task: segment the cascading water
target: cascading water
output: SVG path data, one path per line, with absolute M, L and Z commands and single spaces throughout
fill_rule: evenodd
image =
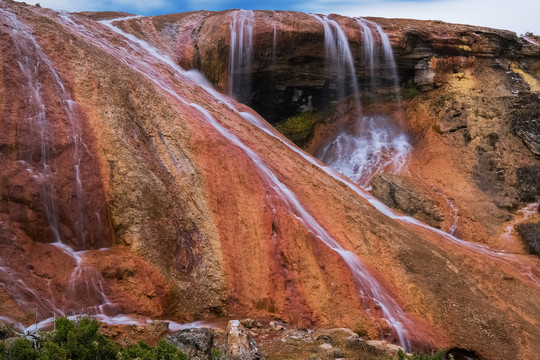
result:
M 406 135 L 401 130 L 398 123 L 386 114 L 367 115 L 353 115 L 353 121 L 344 121 L 335 139 L 328 142 L 317 152 L 316 156 L 324 162 L 363 187 L 368 187 L 372 177 L 376 174 L 384 171 L 398 173 L 405 169 L 408 155 L 411 149 Z M 358 23 L 362 32 L 362 49 L 363 63 L 369 69 L 370 79 L 370 94 L 375 94 L 378 83 L 376 73 L 379 66 L 380 51 L 378 43 L 382 44 L 384 58 L 389 67 L 395 90 L 398 84 L 396 67 L 390 42 L 387 36 L 379 25 L 363 19 L 358 19 Z M 357 86 L 354 62 L 349 48 L 348 41 L 337 22 L 316 16 L 324 25 L 326 58 L 345 57 L 344 61 L 352 72 L 351 76 L 355 79 L 353 83 Z M 360 104 L 357 88 L 353 92 L 355 96 L 355 106 L 359 108 Z M 330 60 L 338 73 L 344 70 L 340 64 Z M 335 49 L 337 44 L 342 48 L 347 50 L 337 55 Z M 338 75 L 338 80 L 344 81 L 346 74 Z M 345 115 L 351 118 L 351 113 Z M 338 38 L 335 34 L 342 34 Z M 338 94 L 343 95 L 341 89 Z M 344 84 L 337 87 L 343 88 Z M 399 97 L 398 106 L 400 111 Z
M 32 30 L 13 13 L 0 8 L 0 15 L 9 29 L 13 42 L 16 57 L 27 95 L 25 106 L 28 116 L 18 135 L 21 142 L 18 147 L 17 162 L 23 166 L 28 174 L 38 183 L 40 198 L 46 213 L 46 222 L 51 233 L 53 242 L 45 246 L 54 246 L 75 261 L 75 267 L 64 290 L 64 297 L 60 303 L 54 297 L 48 280 L 50 299 L 41 299 L 39 295 L 21 280 L 22 276 L 14 269 L 14 264 L 8 265 L 13 259 L 1 259 L 0 277 L 6 283 L 21 309 L 29 311 L 33 308 L 31 304 L 38 304 L 39 316 L 46 318 L 55 314 L 65 314 L 83 311 L 94 314 L 101 313 L 103 304 L 109 304 L 102 284 L 103 280 L 100 274 L 84 262 L 83 253 L 92 246 L 97 247 L 107 243 L 106 239 L 100 238 L 101 226 L 95 231 L 91 243 L 89 239 L 90 228 L 96 222 L 101 223 L 99 211 L 89 214 L 84 185 L 81 179 L 81 169 L 92 165 L 87 161 L 83 164 L 82 159 L 89 154 L 84 141 L 78 113 L 78 104 L 72 100 L 60 76 L 52 62 L 32 35 Z M 68 171 L 68 186 L 65 191 L 73 191 L 74 205 L 68 206 L 68 211 L 73 211 L 73 222 L 74 236 L 70 237 L 68 246 L 64 241 L 60 227 L 60 218 L 56 183 L 61 176 L 60 171 Z M 49 114 L 54 107 L 59 107 L 62 120 L 67 124 L 68 130 L 59 138 L 57 122 L 50 119 Z M 62 145 L 72 153 L 71 161 L 59 163 L 54 148 Z M 43 82 L 51 82 L 55 92 L 53 99 L 44 90 Z M 63 168 L 68 162 L 70 169 Z M 85 289 L 82 298 L 81 289 Z M 110 305 L 108 310 L 116 308 Z
M 337 89 L 338 100 L 342 100 L 350 92 L 353 96 L 353 100 L 354 112 L 356 117 L 360 117 L 360 98 L 358 90 L 358 85 L 354 63 L 347 37 L 337 22 L 327 17 L 323 17 L 316 15 L 311 15 L 315 18 L 320 21 L 324 28 L 325 38 L 325 49 L 327 65 L 327 71 L 331 74 L 335 74 L 335 86 Z
M 249 104 L 249 100 L 251 88 L 251 77 L 250 75 L 253 52 L 253 37 L 254 15 L 253 11 L 249 10 L 239 10 L 233 12 L 230 27 L 230 43 L 229 66 L 228 80 L 229 92 L 229 96 L 233 97 L 244 103 Z

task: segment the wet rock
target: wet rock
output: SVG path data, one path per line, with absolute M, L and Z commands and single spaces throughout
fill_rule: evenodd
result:
M 535 254 L 540 256 L 540 222 L 534 222 L 532 223 L 523 223 L 516 226 L 516 230 L 521 237 L 531 253 Z
M 516 135 L 520 137 L 529 150 L 536 155 L 540 157 L 540 100 L 536 94 L 528 94 L 521 97 L 516 104 L 516 109 L 513 114 L 512 129 Z
M 167 342 L 179 348 L 186 353 L 189 359 L 200 360 L 207 359 L 211 359 L 211 351 L 213 344 L 213 335 L 211 331 L 206 329 L 197 329 L 186 329 L 174 334 L 167 338 Z
M 248 360 L 265 359 L 259 352 L 256 344 L 249 330 L 248 330 L 237 320 L 230 320 L 227 327 L 226 352 L 226 358 L 233 360 Z
M 527 203 L 538 201 L 536 200 L 540 198 L 540 165 L 534 165 L 518 168 L 516 171 L 518 182 L 517 186 L 520 193 L 520 201 Z
M 408 215 L 413 216 L 435 227 L 440 227 L 444 219 L 444 214 L 439 203 L 432 199 L 420 185 L 409 179 L 401 176 L 388 174 L 377 174 L 372 180 L 372 194 L 379 199 L 392 208 L 397 209 Z

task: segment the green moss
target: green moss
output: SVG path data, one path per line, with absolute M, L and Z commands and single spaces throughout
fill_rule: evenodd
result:
M 404 88 L 401 90 L 401 94 L 402 98 L 406 100 L 411 99 L 415 97 L 420 94 L 420 91 L 415 87 L 406 87 L 408 88 Z
M 308 139 L 312 132 L 314 126 L 318 119 L 316 115 L 311 111 L 307 111 L 297 116 L 291 117 L 283 121 L 276 124 L 275 128 L 281 133 L 289 139 L 295 143 L 299 145 L 303 143 Z

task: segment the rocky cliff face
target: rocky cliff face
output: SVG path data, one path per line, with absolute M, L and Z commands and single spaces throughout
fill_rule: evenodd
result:
M 475 351 L 486 358 L 532 358 L 538 351 L 539 259 L 523 254 L 502 254 L 462 241 L 392 212 L 377 200 L 285 140 L 250 109 L 213 91 L 196 73 L 184 71 L 176 65 L 200 68 L 219 89 L 226 91 L 230 12 L 212 13 L 201 12 L 98 24 L 94 14 L 65 14 L 9 2 L 1 2 L 1 41 L 3 66 L 0 79 L 2 119 L 0 135 L 1 187 L 0 219 L 2 320 L 33 322 L 37 305 L 40 320 L 60 312 L 69 314 L 83 309 L 109 319 L 121 313 L 182 321 L 224 316 L 275 316 L 292 323 L 312 327 L 345 326 L 372 338 L 382 337 L 418 348 L 459 347 Z M 496 139 L 492 125 L 481 121 L 483 114 L 474 112 L 478 97 L 487 99 L 482 111 L 499 105 L 491 94 L 503 93 L 502 103 L 517 101 L 508 87 L 484 89 L 472 79 L 506 79 L 505 75 L 527 80 L 519 71 L 535 61 L 510 58 L 510 70 L 486 68 L 476 58 L 486 51 L 469 42 L 476 60 L 458 61 L 458 72 L 446 71 L 432 85 L 423 84 L 421 89 L 440 87 L 406 101 L 407 124 L 415 147 L 410 170 L 419 170 L 416 189 L 441 188 L 459 207 L 460 230 L 467 240 L 495 241 L 488 226 L 514 206 L 496 206 L 490 182 L 483 182 L 480 175 L 496 171 L 487 166 L 501 150 L 516 162 L 511 169 L 533 166 L 534 155 L 512 132 L 509 120 Z M 255 31 L 253 84 L 263 84 L 264 76 L 277 78 L 275 110 L 284 117 L 297 112 L 301 105 L 337 95 L 323 73 L 323 31 L 316 19 L 304 14 L 255 12 L 255 23 L 269 23 L 268 31 Z M 477 35 L 480 42 L 522 45 L 522 56 L 536 57 L 535 48 L 504 32 L 497 36 Z M 278 37 L 274 55 L 283 70 L 265 74 L 264 67 L 273 67 L 267 44 L 272 42 L 274 15 Z M 439 112 L 462 112 L 449 118 L 447 127 L 438 124 L 430 105 L 441 101 Z M 351 19 L 339 18 L 352 43 L 360 41 Z M 267 88 L 260 85 L 247 98 L 257 109 Z M 469 89 L 456 94 L 463 105 L 442 101 L 450 89 Z M 323 139 L 331 126 L 321 122 L 315 130 Z M 416 73 L 417 59 L 398 68 Z M 466 127 L 446 131 L 459 116 Z M 407 38 L 390 32 L 394 45 Z M 447 214 L 441 228 L 447 230 L 453 216 Z M 447 69 L 434 60 L 429 63 L 433 70 Z M 282 77 L 285 65 L 292 66 L 287 80 Z M 495 184 L 512 188 L 511 182 L 495 180 Z M 441 201 L 442 212 L 452 208 Z M 527 86 L 518 79 L 510 85 Z M 478 161 L 478 169 L 468 167 Z
M 540 59 L 540 47 L 530 38 L 519 37 L 508 31 L 433 21 L 374 19 L 389 36 L 393 48 L 405 113 L 404 123 L 415 148 L 408 168 L 411 176 L 433 190 L 425 195 L 453 202 L 460 212 L 460 235 L 469 240 L 485 242 L 520 252 L 520 243 L 503 245 L 499 236 L 516 210 L 537 199 L 540 193 L 524 193 L 522 188 L 535 186 L 520 175 L 537 164 L 538 142 L 537 126 Z M 301 131 L 291 137 L 308 152 L 316 155 L 323 145 L 334 137 L 342 120 L 351 114 L 349 110 L 337 107 L 332 101 L 337 99 L 339 90 L 335 82 L 336 74 L 325 59 L 324 27 L 313 15 L 298 13 L 261 11 L 252 13 L 252 60 L 241 71 L 252 80 L 237 95 L 241 101 L 251 106 L 271 122 L 281 121 L 308 110 L 314 111 L 315 125 L 310 122 L 295 124 Z M 235 11 L 215 13 L 197 13 L 161 16 L 124 22 L 122 27 L 166 50 L 185 67 L 200 69 L 220 91 L 228 92 L 231 31 Z M 374 73 L 365 64 L 365 47 L 360 26 L 355 19 L 333 16 L 347 37 L 350 46 L 363 104 L 363 112 L 367 114 L 391 114 L 398 117 L 390 72 L 381 52 L 376 53 Z M 455 217 L 454 211 L 447 206 L 446 219 Z M 374 97 L 372 84 L 375 80 L 378 95 Z M 447 230 L 454 222 L 450 220 L 446 224 Z

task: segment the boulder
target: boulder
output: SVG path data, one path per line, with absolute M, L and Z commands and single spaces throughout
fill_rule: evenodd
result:
M 540 196 L 540 165 L 534 165 L 532 166 L 527 166 L 519 168 L 516 170 L 518 180 L 518 184 L 517 184 L 521 201 L 526 203 L 531 202 L 535 202 Z
M 255 360 L 264 359 L 264 357 L 260 354 L 256 344 L 249 330 L 244 327 L 238 320 L 230 320 L 227 327 L 226 350 L 226 358 L 232 360 Z
M 198 329 L 195 328 L 191 329 L 183 330 L 168 337 L 167 341 L 171 344 L 179 348 L 186 353 L 189 359 L 198 360 L 211 359 L 211 351 L 213 344 L 213 335 L 211 331 L 207 329 Z

